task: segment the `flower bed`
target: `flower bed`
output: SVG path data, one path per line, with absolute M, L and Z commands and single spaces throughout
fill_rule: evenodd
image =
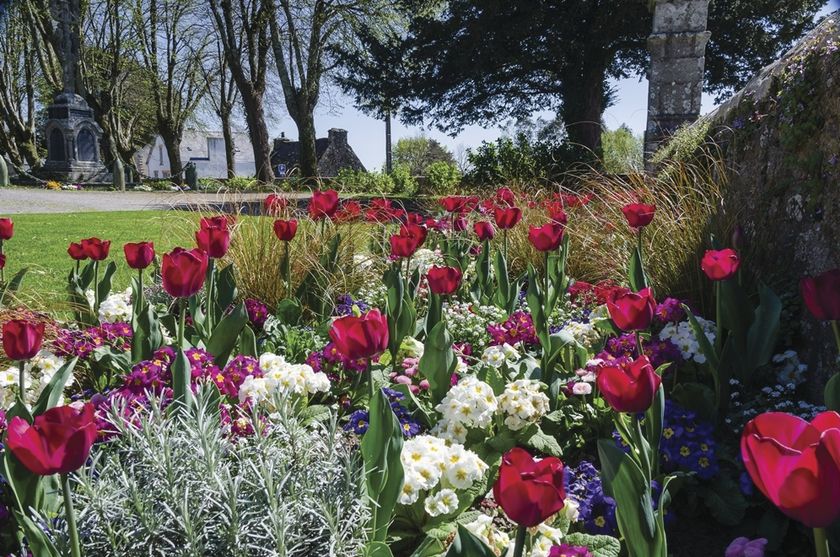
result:
M 243 223 L 230 216 L 205 216 L 196 232 L 196 247 L 158 254 L 148 241 L 124 245 L 125 263 L 136 276 L 129 291 L 110 291 L 117 264 L 109 241 L 91 237 L 71 244 L 67 290 L 73 319 L 58 322 L 14 307 L 14 293 L 26 273 L 0 278 L 5 362 L 1 374 L 4 481 L 0 486 L 0 549 L 10 554 L 57 555 L 284 555 L 614 557 L 710 554 L 757 555 L 816 544 L 817 555 L 827 555 L 832 522 L 840 515 L 840 415 L 795 398 L 809 371 L 778 338 L 782 301 L 729 249 L 707 250 L 701 266 L 717 310 L 703 319 L 692 302 L 653 291 L 647 230 L 657 217 L 656 204 L 619 198 L 625 221 L 613 223 L 633 246 L 622 281 L 585 282 L 569 275 L 567 262 L 575 257 L 566 227 L 588 216 L 589 197 L 558 194 L 535 198 L 503 188 L 490 198 L 452 196 L 442 199 L 438 210 L 422 217 L 385 201 L 341 203 L 335 191 L 316 191 L 305 215 L 281 196 L 268 196 L 261 215 Z M 840 271 L 803 280 L 803 297 L 817 320 L 840 321 Z M 14 253 L 13 223 L 0 218 L 0 272 Z M 827 407 L 840 408 L 840 378 L 826 386 Z M 697 546 L 697 524 L 717 532 L 716 540 Z M 524 271 L 511 273 L 514 258 Z

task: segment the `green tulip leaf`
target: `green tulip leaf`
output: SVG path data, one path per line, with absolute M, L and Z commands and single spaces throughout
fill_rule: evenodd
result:
M 445 556 L 447 557 L 496 557 L 495 552 L 465 527 L 459 523 L 458 528 L 458 532 L 456 537 Z
M 222 367 L 227 363 L 228 359 L 236 344 L 240 334 L 247 325 L 248 321 L 248 315 L 244 303 L 239 303 L 231 312 L 223 317 L 215 327 L 211 334 L 206 346 L 208 351 L 213 355 L 216 365 Z
M 173 402 L 172 406 L 177 408 L 180 405 L 191 406 L 192 401 L 191 380 L 191 365 L 183 349 L 179 347 L 171 367 L 173 386 Z
M 244 355 L 259 359 L 259 355 L 256 337 L 253 331 L 249 325 L 246 325 L 241 331 L 238 343 L 239 347 L 238 353 Z
M 641 253 L 639 247 L 635 247 L 628 262 L 628 279 L 630 288 L 635 292 L 637 292 L 647 287 L 647 280 L 644 269 Z
M 432 407 L 436 406 L 444 397 L 451 387 L 451 376 L 457 365 L 457 359 L 452 348 L 452 339 L 447 330 L 445 322 L 440 322 L 428 333 L 424 347 L 424 352 L 419 361 L 418 368 L 422 376 L 429 380 Z
M 5 286 L 0 294 L 0 306 L 8 304 L 14 295 L 19 289 L 24 277 L 28 271 L 28 266 L 19 270 Z
M 830 410 L 836 411 L 840 411 L 840 373 L 835 373 L 826 384 L 824 391 L 825 406 Z
M 67 383 L 72 377 L 72 373 L 79 358 L 74 357 L 63 365 L 53 376 L 41 393 L 33 408 L 32 413 L 35 417 L 56 406 L 63 395 Z

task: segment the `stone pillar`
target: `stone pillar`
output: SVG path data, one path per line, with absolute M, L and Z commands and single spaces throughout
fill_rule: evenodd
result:
M 705 49 L 711 34 L 707 30 L 709 0 L 655 0 L 652 33 L 648 39 L 648 49 L 650 53 L 648 115 L 645 136 L 645 164 L 650 169 L 650 158 L 664 140 L 675 132 L 681 125 L 695 121 L 700 115 L 705 62 Z

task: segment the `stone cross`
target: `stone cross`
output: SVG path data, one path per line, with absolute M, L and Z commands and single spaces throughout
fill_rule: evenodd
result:
M 51 8 L 53 19 L 57 22 L 56 33 L 59 40 L 60 50 L 58 56 L 62 66 L 63 93 L 72 95 L 78 93 L 80 89 L 80 29 L 81 9 L 80 0 L 51 0 Z
M 700 115 L 705 62 L 705 49 L 711 34 L 707 31 L 709 0 L 653 0 L 653 30 L 648 39 L 648 49 L 650 53 L 648 115 L 645 136 L 645 157 L 646 165 L 650 171 L 650 158 L 664 140 L 673 134 L 681 125 L 695 121 Z

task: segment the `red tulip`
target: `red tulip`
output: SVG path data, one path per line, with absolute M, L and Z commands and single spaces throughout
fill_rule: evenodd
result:
M 497 190 L 496 195 L 497 199 L 501 205 L 505 205 L 512 208 L 515 204 L 515 195 L 511 189 L 506 187 L 502 187 Z
M 429 287 L 432 293 L 447 295 L 454 293 L 460 285 L 462 278 L 462 271 L 456 267 L 451 267 L 445 266 L 441 267 L 437 266 L 432 266 L 428 271 L 426 276 Z
M 34 357 L 39 351 L 43 341 L 45 326 L 43 322 L 34 323 L 29 321 L 18 319 L 13 319 L 3 324 L 2 331 L 2 341 L 4 350 L 9 360 L 16 361 L 28 360 Z
M 495 230 L 493 226 L 490 222 L 484 221 L 481 221 L 474 223 L 473 229 L 478 239 L 482 241 L 487 240 L 491 240 L 495 235 Z
M 362 216 L 362 206 L 358 201 L 352 200 L 341 204 L 340 208 L 336 212 L 333 218 L 338 222 L 350 222 L 356 220 Z
M 405 258 L 410 257 L 415 253 L 418 248 L 418 244 L 417 239 L 413 236 L 404 236 L 401 234 L 391 235 L 390 239 L 391 255 L 398 258 Z
M 81 246 L 86 256 L 92 260 L 97 261 L 102 261 L 108 257 L 111 241 L 102 241 L 101 239 L 93 237 L 81 240 Z
M 758 489 L 786 515 L 810 528 L 823 528 L 829 526 L 840 514 L 840 416 L 835 412 L 824 412 L 819 414 L 809 423 L 796 416 L 783 413 L 772 412 L 759 415 L 747 424 L 741 438 L 741 454 L 744 465 Z
M 347 358 L 353 360 L 373 358 L 387 349 L 389 338 L 387 319 L 377 308 L 362 316 L 351 315 L 337 319 L 333 322 L 328 334 L 335 344 L 338 351 Z
M 648 329 L 652 321 L 656 307 L 656 302 L 650 288 L 646 288 L 636 293 L 616 291 L 607 302 L 607 306 L 610 317 L 618 328 L 624 331 L 639 331 Z
M 496 207 L 494 210 L 494 219 L 497 227 L 504 230 L 513 228 L 517 224 L 519 223 L 522 217 L 521 209 L 517 207 Z
M 0 241 L 12 239 L 14 231 L 14 227 L 13 222 L 11 218 L 0 218 Z
M 457 212 L 462 212 L 464 209 L 467 202 L 467 198 L 463 196 L 448 196 L 440 200 L 440 202 L 445 211 L 452 213 Z
M 216 259 L 224 257 L 230 246 L 231 237 L 229 227 L 229 222 L 227 218 L 223 216 L 207 218 L 201 218 L 200 229 L 195 236 L 198 247 L 207 253 L 210 258 Z
M 189 297 L 197 293 L 203 287 L 208 266 L 208 256 L 203 250 L 199 249 L 186 250 L 182 248 L 175 248 L 172 252 L 162 255 L 161 277 L 164 290 L 174 297 Z
M 129 267 L 135 269 L 140 270 L 144 269 L 150 265 L 154 259 L 155 253 L 154 244 L 151 242 L 141 242 L 139 243 L 128 243 L 124 245 L 124 253 Z
M 458 215 L 453 221 L 453 230 L 457 232 L 462 232 L 467 229 L 468 224 L 467 219 L 462 215 Z
M 800 291 L 806 306 L 815 318 L 819 320 L 840 320 L 840 269 L 832 269 L 814 277 L 803 277 L 800 282 Z
M 312 196 L 308 210 L 310 216 L 313 220 L 317 220 L 325 218 L 332 218 L 338 208 L 338 193 L 331 189 L 326 191 L 314 190 Z
M 706 275 L 710 280 L 717 281 L 725 280 L 730 278 L 736 274 L 740 265 L 740 260 L 738 254 L 732 249 L 726 249 L 722 250 L 707 250 L 701 262 L 701 268 Z
M 633 413 L 644 412 L 650 407 L 661 384 L 661 377 L 656 373 L 647 356 L 640 356 L 634 361 L 621 365 L 610 365 L 601 367 L 598 372 L 597 385 L 603 397 L 615 411 L 620 412 Z
M 69 256 L 73 259 L 77 261 L 81 261 L 87 259 L 88 257 L 81 243 L 70 243 L 67 251 Z
M 557 250 L 562 243 L 565 229 L 563 225 L 555 222 L 550 222 L 539 227 L 533 226 L 529 227 L 528 239 L 533 246 L 538 250 L 542 252 L 548 252 Z
M 634 203 L 623 206 L 622 211 L 630 227 L 637 229 L 642 228 L 650 224 L 654 216 L 655 210 L 655 205 L 638 203 Z
M 273 227 L 275 234 L 279 240 L 287 242 L 291 241 L 296 235 L 298 224 L 297 220 L 292 219 L 288 220 L 278 219 L 274 221 Z
M 550 201 L 546 203 L 546 210 L 550 219 L 553 221 L 563 225 L 567 225 L 568 219 L 562 201 Z
M 401 226 L 399 232 L 399 236 L 408 236 L 412 237 L 416 240 L 418 248 L 424 243 L 428 233 L 428 231 L 426 227 L 419 224 L 408 223 Z
M 55 474 L 66 474 L 82 467 L 87 459 L 97 435 L 97 427 L 95 421 L 94 408 L 91 403 L 86 403 L 80 408 L 73 406 L 61 406 L 52 408 L 34 418 L 34 422 L 30 425 L 27 421 L 16 415 L 9 424 L 6 445 L 18 460 L 32 473 L 43 476 Z
M 498 477 L 493 489 L 495 501 L 502 507 L 509 519 L 523 527 L 533 527 L 540 524 L 563 508 L 565 497 L 563 463 L 555 457 L 548 457 L 537 461 L 526 450 L 516 447 L 506 453 L 503 457 Z
M 263 206 L 266 213 L 273 216 L 282 213 L 287 207 L 289 202 L 288 198 L 272 193 L 265 198 Z

